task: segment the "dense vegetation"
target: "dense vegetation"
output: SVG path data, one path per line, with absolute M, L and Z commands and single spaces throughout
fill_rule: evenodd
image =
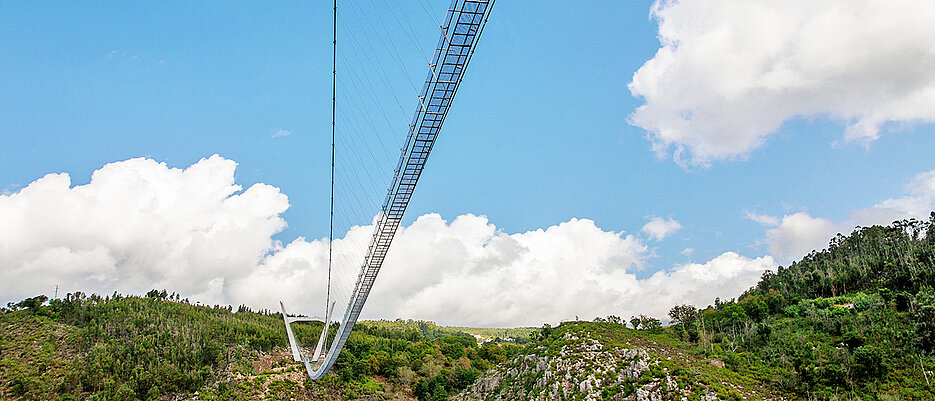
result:
M 698 351 L 722 358 L 729 367 L 757 377 L 782 393 L 804 399 L 935 399 L 935 289 L 935 216 L 934 212 L 928 222 L 912 220 L 900 221 L 886 227 L 876 226 L 856 229 L 850 236 L 837 235 L 826 250 L 812 253 L 788 267 L 765 273 L 758 284 L 735 300 L 721 301 L 700 310 L 691 305 L 679 305 L 671 309 L 670 316 L 675 325 L 667 330 L 698 345 Z
M 283 389 L 293 397 L 300 386 L 309 398 L 354 398 L 361 395 L 383 393 L 386 389 L 372 379 L 377 377 L 402 392 L 413 393 L 421 399 L 441 399 L 469 384 L 492 363 L 504 361 L 520 347 L 492 343 L 479 347 L 473 336 L 425 322 L 364 322 L 357 326 L 328 379 L 320 382 L 283 380 L 279 383 L 262 383 L 256 378 L 270 372 L 259 372 L 254 362 L 275 349 L 288 348 L 280 315 L 263 311 L 256 313 L 243 306 L 235 313 L 230 307 L 193 305 L 174 294 L 152 291 L 144 297 L 113 295 L 105 297 L 75 293 L 46 303 L 46 296 L 39 296 L 6 306 L 0 319 L 0 398 L 49 399 L 157 399 L 199 392 L 199 397 L 206 399 L 250 399 L 265 395 L 272 389 Z M 314 340 L 321 328 L 321 323 L 293 325 L 298 337 Z M 275 361 L 289 370 L 301 371 L 288 356 Z
M 304 379 L 301 366 L 290 360 L 281 315 L 241 308 L 194 305 L 175 294 L 155 290 L 144 296 L 68 294 L 64 299 L 30 298 L 3 308 L 0 318 L 0 398 L 47 399 L 163 399 L 183 396 L 210 399 L 294 398 L 305 399 L 391 398 L 401 395 L 427 400 L 441 400 L 471 385 L 486 369 L 522 354 L 548 353 L 570 344 L 564 334 L 584 330 L 612 346 L 639 346 L 658 351 L 660 371 L 652 370 L 638 382 L 671 376 L 687 383 L 699 383 L 719 395 L 741 398 L 733 387 L 757 390 L 754 396 L 777 394 L 792 399 L 845 400 L 903 399 L 935 400 L 935 212 L 928 221 L 906 220 L 887 226 L 859 228 L 847 236 L 837 235 L 826 250 L 813 252 L 794 264 L 764 274 L 758 284 L 738 297 L 699 309 L 692 305 L 677 305 L 670 310 L 671 325 L 664 327 L 658 319 L 642 315 L 625 320 L 613 315 L 585 325 L 571 322 L 556 328 L 474 331 L 476 336 L 509 336 L 525 346 L 507 342 L 478 345 L 468 329 L 443 328 L 427 322 L 397 320 L 360 323 L 327 379 L 315 382 Z M 312 344 L 322 326 L 317 324 L 294 325 L 297 336 Z
M 479 375 L 493 364 L 503 362 L 519 352 L 522 347 L 514 345 L 489 342 L 479 347 L 474 337 L 468 334 L 436 326 L 430 323 L 398 320 L 394 322 L 368 322 L 361 325 L 357 334 L 350 337 L 345 349 L 335 364 L 334 372 L 342 381 L 349 382 L 364 380 L 369 376 L 380 376 L 412 387 L 414 395 L 421 400 L 442 400 L 473 383 Z

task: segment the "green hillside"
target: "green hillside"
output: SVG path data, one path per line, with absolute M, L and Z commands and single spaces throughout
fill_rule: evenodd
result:
M 848 236 L 837 235 L 824 251 L 811 253 L 792 265 L 764 275 L 758 285 L 734 300 L 718 301 L 702 310 L 683 305 L 672 309 L 670 315 L 677 324 L 670 330 L 676 335 L 698 344 L 698 349 L 724 359 L 728 366 L 755 370 L 759 380 L 786 394 L 806 399 L 935 399 L 935 347 L 935 212 L 927 223 L 914 220 L 900 221 L 886 227 L 879 226 L 859 228 Z
M 671 326 L 662 327 L 659 320 L 641 315 L 625 321 L 613 316 L 537 329 L 477 329 L 440 327 L 432 323 L 407 320 L 363 322 L 357 326 L 328 378 L 318 381 L 307 380 L 302 365 L 293 362 L 287 346 L 281 315 L 241 308 L 194 305 L 176 295 L 153 290 L 145 296 L 69 294 L 61 300 L 40 296 L 9 304 L 0 312 L 0 399 L 58 400 L 77 399 L 114 400 L 151 399 L 377 399 L 464 400 L 555 399 L 682 400 L 749 399 L 854 400 L 935 400 L 935 212 L 929 221 L 902 221 L 886 227 L 866 227 L 833 239 L 826 250 L 812 253 L 791 265 L 764 274 L 759 284 L 732 300 L 715 300 L 710 306 L 676 305 L 670 311 Z M 297 336 L 309 344 L 315 341 L 321 323 L 295 325 Z M 511 337 L 522 341 L 478 344 L 474 337 Z
M 123 400 L 142 399 L 272 399 L 439 398 L 464 388 L 492 364 L 505 360 L 520 350 L 518 346 L 493 344 L 478 345 L 472 336 L 426 322 L 411 322 L 391 328 L 388 322 L 362 322 L 356 328 L 328 378 L 317 382 L 306 379 L 303 366 L 291 360 L 281 316 L 264 311 L 254 312 L 243 306 L 235 313 L 230 307 L 195 306 L 175 295 L 154 291 L 144 297 L 113 295 L 105 297 L 76 293 L 44 304 L 44 295 L 7 306 L 0 316 L 0 398 L 40 400 L 77 399 Z M 322 328 L 320 324 L 294 324 L 297 337 L 313 342 Z

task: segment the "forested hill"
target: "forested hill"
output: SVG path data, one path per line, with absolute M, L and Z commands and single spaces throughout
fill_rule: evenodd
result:
M 825 250 L 812 252 L 790 266 L 765 273 L 759 283 L 735 300 L 718 301 L 702 310 L 690 305 L 677 305 L 668 313 L 674 324 L 667 329 L 675 336 L 695 344 L 695 352 L 722 359 L 732 370 L 766 384 L 780 394 L 799 399 L 892 399 L 935 400 L 935 263 L 935 215 L 933 211 L 928 221 L 906 220 L 887 226 L 860 227 L 848 236 L 836 235 Z
M 308 380 L 303 366 L 291 358 L 280 313 L 255 312 L 242 305 L 235 313 L 231 307 L 194 305 L 176 295 L 154 290 L 145 296 L 67 294 L 65 298 L 48 301 L 44 295 L 6 306 L 0 316 L 0 399 L 53 400 L 82 399 L 106 400 L 227 399 L 358 399 L 441 399 L 466 387 L 485 369 L 518 353 L 522 347 L 511 342 L 478 344 L 473 335 L 421 321 L 359 322 L 328 378 L 318 381 Z M 296 335 L 305 344 L 314 345 L 322 326 L 318 324 L 293 324 Z
M 898 221 L 889 226 L 875 226 L 856 229 L 852 234 L 846 236 L 839 234 L 831 240 L 827 250 L 811 253 L 787 268 L 780 267 L 776 273 L 765 273 L 757 287 L 762 292 L 776 290 L 785 297 L 797 296 L 803 298 L 832 297 L 856 291 L 881 290 L 888 296 L 904 293 L 914 294 L 924 287 L 935 285 L 935 212 L 931 212 L 929 221 L 908 220 Z

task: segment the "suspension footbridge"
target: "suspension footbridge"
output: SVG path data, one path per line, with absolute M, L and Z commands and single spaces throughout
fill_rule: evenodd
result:
M 350 286 L 346 305 L 340 318 L 332 323 L 333 313 L 338 300 L 331 300 L 332 286 L 330 264 L 332 259 L 329 252 L 328 295 L 325 300 L 325 316 L 321 319 L 289 316 L 281 302 L 283 318 L 294 359 L 303 363 L 311 379 L 320 379 L 330 370 L 346 343 L 359 317 L 387 255 L 450 108 L 493 6 L 495 0 L 453 0 L 440 25 L 441 33 L 435 51 L 428 62 L 429 72 L 418 94 L 418 103 L 412 117 L 384 199 L 373 221 L 373 230 L 355 278 Z M 293 323 L 313 320 L 325 322 L 312 354 L 307 353 L 299 343 L 291 327 Z M 332 142 L 332 232 L 329 246 L 333 246 L 334 216 L 334 146 Z M 335 3 L 335 45 L 337 42 L 337 3 Z M 330 331 L 335 324 L 337 329 L 332 338 Z

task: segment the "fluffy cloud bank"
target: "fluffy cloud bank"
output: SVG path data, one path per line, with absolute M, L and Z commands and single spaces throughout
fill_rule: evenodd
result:
M 215 155 L 182 170 L 146 158 L 110 163 L 94 173 L 88 185 L 72 186 L 68 174 L 49 174 L 15 193 L 0 196 L 0 289 L 4 303 L 50 291 L 57 283 L 66 291 L 141 293 L 153 288 L 164 288 L 205 303 L 244 304 L 274 310 L 283 299 L 292 311 L 316 315 L 323 311 L 328 255 L 328 240 L 298 238 L 283 246 L 271 238 L 286 226 L 280 215 L 289 206 L 287 197 L 274 187 L 258 183 L 245 190 L 234 183 L 235 162 Z M 702 264 L 681 265 L 641 279 L 634 274 L 650 255 L 647 246 L 638 236 L 600 229 L 592 220 L 574 219 L 547 228 L 512 234 L 504 233 L 482 216 L 462 215 L 449 222 L 430 213 L 401 228 L 364 311 L 364 317 L 431 319 L 442 323 L 480 325 L 537 325 L 569 318 L 646 313 L 662 317 L 674 303 L 710 304 L 715 297 L 734 297 L 757 281 L 762 272 L 776 265 L 770 256 L 752 259 L 728 252 Z M 353 284 L 360 261 L 356 254 L 367 245 L 372 226 L 357 226 L 335 241 L 335 297 Z
M 93 173 L 90 183 L 72 187 L 69 174 L 48 174 L 12 195 L 0 197 L 0 292 L 7 301 L 50 291 L 57 283 L 67 290 L 140 293 L 152 288 L 167 288 L 197 297 L 206 297 L 207 282 L 222 285 L 225 278 L 235 277 L 255 267 L 274 245 L 271 236 L 285 228 L 285 222 L 278 216 L 289 207 L 287 197 L 272 185 L 256 184 L 244 191 L 234 183 L 235 162 L 215 155 L 185 169 L 169 168 L 163 163 L 141 158 L 108 164 Z
M 790 215 L 785 215 L 781 219 L 773 216 L 748 215 L 748 217 L 768 227 L 766 234 L 766 239 L 769 254 L 786 263 L 799 259 L 813 250 L 821 250 L 828 244 L 830 239 L 840 232 L 849 232 L 840 225 L 827 219 L 813 217 L 804 211 Z
M 576 219 L 543 229 L 513 234 L 502 233 L 483 216 L 463 215 L 448 223 L 435 213 L 421 216 L 398 234 L 363 315 L 373 318 L 414 318 L 434 320 L 441 323 L 493 326 L 530 325 L 613 314 L 626 317 L 640 312 L 663 317 L 675 303 L 711 304 L 715 297 L 734 297 L 757 282 L 763 271 L 776 267 L 770 256 L 752 259 L 728 251 L 706 263 L 677 266 L 670 271 L 660 271 L 645 279 L 638 279 L 634 273 L 649 255 L 646 245 L 632 235 L 601 230 L 592 220 Z M 287 245 L 242 283 L 260 283 L 260 287 L 285 282 L 289 289 L 303 292 L 301 296 L 286 295 L 288 304 L 318 311 L 325 294 L 321 285 L 327 248 L 319 241 L 308 242 L 300 239 Z M 249 300 L 251 304 L 267 304 L 270 300 L 267 294 L 251 291 L 250 285 L 235 289 L 235 298 Z M 350 232 L 349 237 L 370 235 L 370 227 L 357 227 Z
M 935 2 L 907 0 L 827 1 L 793 0 L 785 1 L 657 0 L 650 13 L 657 22 L 661 49 L 635 73 L 629 87 L 632 94 L 646 101 L 630 117 L 631 123 L 648 131 L 655 150 L 661 154 L 673 149 L 676 162 L 705 165 L 713 160 L 742 156 L 761 145 L 769 135 L 776 132 L 784 122 L 795 117 L 824 116 L 847 123 L 845 139 L 867 143 L 877 138 L 885 122 L 935 122 L 935 23 Z
M 813 250 L 821 250 L 827 247 L 830 239 L 838 233 L 849 234 L 858 226 L 887 225 L 897 220 L 913 218 L 927 220 L 931 211 L 935 209 L 935 170 L 918 173 L 905 187 L 904 196 L 887 199 L 869 208 L 853 211 L 844 221 L 836 222 L 820 217 L 814 217 L 804 211 L 780 217 L 748 213 L 746 217 L 767 227 L 765 241 L 768 245 L 768 252 L 782 263 L 789 263 L 800 258 Z

